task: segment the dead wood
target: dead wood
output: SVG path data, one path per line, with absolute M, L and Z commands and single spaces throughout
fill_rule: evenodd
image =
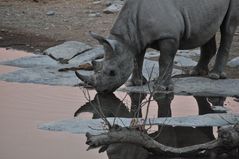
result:
M 195 145 L 179 148 L 172 147 L 161 144 L 149 136 L 146 132 L 140 131 L 136 129 L 130 128 L 124 128 L 115 126 L 110 129 L 108 133 L 104 133 L 99 135 L 92 135 L 89 133 L 86 134 L 87 138 L 86 144 L 88 144 L 90 149 L 117 143 L 128 143 L 137 145 L 143 147 L 148 150 L 154 153 L 169 156 L 191 156 L 207 154 L 212 151 L 216 151 L 218 153 L 222 153 L 239 147 L 239 124 L 234 125 L 221 127 L 218 132 L 218 139 L 202 144 Z
M 84 63 L 86 64 L 82 64 L 77 67 L 62 68 L 57 71 L 61 72 L 74 71 L 80 70 L 84 70 L 91 71 L 93 70 L 93 66 L 89 63 Z

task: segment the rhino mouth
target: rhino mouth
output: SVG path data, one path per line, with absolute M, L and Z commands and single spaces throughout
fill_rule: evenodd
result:
M 106 94 L 114 92 L 116 89 L 120 87 L 120 84 L 111 84 L 109 83 L 108 85 L 102 84 L 97 83 L 95 80 L 94 75 L 87 76 L 83 75 L 82 75 L 76 71 L 75 72 L 76 76 L 82 81 L 86 84 L 91 86 L 95 88 L 97 92 Z

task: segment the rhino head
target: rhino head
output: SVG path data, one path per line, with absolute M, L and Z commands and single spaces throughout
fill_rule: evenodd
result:
M 119 40 L 115 40 L 115 38 L 107 38 L 107 39 L 94 33 L 90 32 L 91 36 L 97 40 L 102 46 L 103 44 L 104 50 L 105 52 L 103 61 L 92 61 L 92 63 L 94 70 L 94 74 L 90 76 L 84 76 L 75 71 L 76 75 L 76 76 L 84 82 L 92 86 L 96 89 L 97 92 L 109 93 L 114 91 L 126 82 L 132 72 L 133 68 L 133 64 L 134 58 L 133 54 L 129 46 L 124 44 Z

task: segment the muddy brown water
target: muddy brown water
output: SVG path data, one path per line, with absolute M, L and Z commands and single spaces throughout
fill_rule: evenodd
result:
M 87 102 L 81 89 L 74 87 L 56 86 L 52 86 L 33 84 L 24 84 L 0 81 L 0 159 L 40 159 L 44 158 L 59 159 L 73 159 L 77 158 L 92 159 L 106 159 L 108 158 L 106 153 L 101 153 L 99 154 L 97 150 L 86 151 L 87 147 L 85 143 L 86 139 L 84 135 L 78 134 L 72 134 L 64 132 L 56 132 L 44 131 L 36 128 L 39 124 L 68 118 L 72 118 L 78 109 L 84 106 L 86 102 Z M 171 103 L 171 108 L 172 116 L 176 116 L 197 115 L 199 111 L 196 100 L 194 97 L 175 96 Z M 31 54 L 19 51 L 0 49 L 0 61 L 9 60 L 30 55 Z M 234 100 L 234 98 L 228 97 L 223 104 L 234 112 L 239 112 L 239 103 Z M 159 114 L 157 102 L 153 101 L 150 106 L 149 113 L 149 117 L 157 117 Z M 0 65 L 0 74 L 10 72 L 21 68 Z M 80 118 L 91 118 L 95 115 L 89 110 L 77 116 Z M 129 95 L 123 102 L 127 109 L 121 111 L 126 111 L 130 109 L 131 101 Z M 115 92 L 115 101 L 123 99 L 126 93 Z M 93 100 L 96 93 L 94 91 L 90 91 Z M 144 107 L 141 114 L 145 115 L 146 107 Z M 172 134 L 168 134 L 169 138 L 173 138 Z M 166 138 L 165 136 L 160 138 Z

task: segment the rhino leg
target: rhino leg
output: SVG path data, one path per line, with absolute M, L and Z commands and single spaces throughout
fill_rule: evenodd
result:
M 236 10 L 232 11 L 229 11 L 229 12 L 223 22 L 220 29 L 221 33 L 221 39 L 219 48 L 217 53 L 216 60 L 213 70 L 209 73 L 209 77 L 213 79 L 226 78 L 226 73 L 222 72 L 224 71 L 224 66 L 226 65 L 228 58 L 230 49 L 233 39 L 234 34 L 236 30 L 237 26 L 239 22 L 239 18 L 236 16 L 235 15 L 237 14 L 238 14 L 236 9 L 234 8 Z M 232 14 L 236 14 L 234 15 Z
M 145 50 L 143 51 L 138 55 L 135 57 L 134 62 L 134 68 L 133 70 L 131 79 L 127 82 L 127 86 L 137 86 L 144 85 L 147 81 L 145 77 L 143 76 L 142 71 L 144 58 L 145 52 Z
M 173 90 L 173 84 L 171 78 L 171 76 L 173 68 L 173 64 L 174 58 L 178 49 L 178 43 L 176 40 L 172 39 L 168 39 L 164 40 L 160 40 L 158 43 L 158 47 L 160 50 L 159 67 L 159 76 L 157 79 L 157 80 L 154 85 L 154 89 L 157 91 L 166 90 Z
M 214 35 L 207 43 L 202 46 L 201 46 L 200 50 L 201 48 L 201 53 L 200 58 L 198 64 L 194 67 L 190 73 L 190 75 L 195 76 L 200 75 L 204 76 L 202 75 L 207 75 L 209 71 L 208 66 L 209 63 L 211 59 L 216 53 L 216 40 Z

